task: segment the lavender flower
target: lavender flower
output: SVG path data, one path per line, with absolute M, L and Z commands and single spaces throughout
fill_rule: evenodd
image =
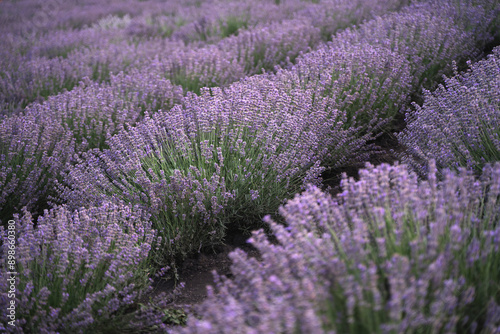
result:
M 418 2 L 398 12 L 385 15 L 363 24 L 357 29 L 349 29 L 336 35 L 331 42 L 332 47 L 348 44 L 373 45 L 383 45 L 407 58 L 410 62 L 410 70 L 414 79 L 413 86 L 418 94 L 422 86 L 428 89 L 434 87 L 435 82 L 443 74 L 451 72 L 451 60 L 463 61 L 471 59 L 475 60 L 479 58 L 484 47 L 493 37 L 491 32 L 498 29 L 498 17 L 500 10 L 497 3 L 488 1 L 481 1 L 474 4 L 468 1 L 462 1 L 452 2 L 444 0 Z
M 470 70 L 461 74 L 456 73 L 454 77 L 445 78 L 445 86 L 440 86 L 433 92 L 425 91 L 423 106 L 414 104 L 415 110 L 407 115 L 407 129 L 398 135 L 398 139 L 402 144 L 407 146 L 407 150 L 402 156 L 403 161 L 408 162 L 421 174 L 427 174 L 427 160 L 434 158 L 440 168 L 450 167 L 455 168 L 462 166 L 480 172 L 485 163 L 500 161 L 500 100 L 498 94 L 500 87 L 500 48 L 496 47 L 488 58 L 475 64 L 469 63 Z
M 149 287 L 148 272 L 149 268 L 146 262 L 155 234 L 142 211 L 124 205 L 104 204 L 102 206 L 70 212 L 66 207 L 55 208 L 38 219 L 37 228 L 33 228 L 33 220 L 30 212 L 24 211 L 22 216 L 14 215 L 16 227 L 16 268 L 12 271 L 6 267 L 8 247 L 7 231 L 0 227 L 2 241 L 1 270 L 2 286 L 0 302 L 5 310 L 10 300 L 7 295 L 7 272 L 16 271 L 16 327 L 4 324 L 4 328 L 8 333 L 74 331 L 81 333 L 91 330 L 98 330 L 102 324 L 111 321 L 111 317 L 119 314 L 120 309 L 133 303 Z
M 493 246 L 499 231 L 500 165 L 487 166 L 480 181 L 464 169 L 457 173 L 446 171 L 444 181 L 437 182 L 435 165 L 431 164 L 428 181 L 420 181 L 403 165 L 390 166 L 385 164 L 375 167 L 367 163 L 367 169 L 360 171 L 360 181 L 344 176 L 342 184 L 343 192 L 334 198 L 312 186 L 279 209 L 287 225 L 276 224 L 270 217 L 266 218 L 278 242 L 270 243 L 262 230 L 255 232 L 249 241 L 261 252 L 262 262 L 250 257 L 240 250 L 231 253 L 233 279 L 215 275 L 217 295 L 212 287 L 208 288 L 209 298 L 196 309 L 198 317 L 190 316 L 186 328 L 176 328 L 173 333 L 258 333 L 262 332 L 307 333 L 414 332 L 455 332 L 460 329 L 475 329 L 494 330 L 499 326 L 498 311 L 499 249 Z

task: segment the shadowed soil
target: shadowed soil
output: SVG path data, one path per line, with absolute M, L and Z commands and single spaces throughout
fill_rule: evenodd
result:
M 195 305 L 201 303 L 207 296 L 206 286 L 210 285 L 214 286 L 213 270 L 220 275 L 224 275 L 229 278 L 233 277 L 230 268 L 232 263 L 230 258 L 228 257 L 229 253 L 238 248 L 244 251 L 251 257 L 260 258 L 259 251 L 245 241 L 249 238 L 239 234 L 234 234 L 226 236 L 226 245 L 216 247 L 211 251 L 207 251 L 196 254 L 183 261 L 178 268 L 179 282 L 184 282 L 184 287 L 181 291 L 181 294 L 175 298 L 171 305 L 172 308 L 190 308 Z M 142 298 L 139 302 L 146 302 L 149 296 L 157 295 L 163 292 L 169 293 L 173 291 L 175 287 L 174 279 L 167 280 L 160 278 L 154 281 L 153 286 L 153 291 L 148 295 Z

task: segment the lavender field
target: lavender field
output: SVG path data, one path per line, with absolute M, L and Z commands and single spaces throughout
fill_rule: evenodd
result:
M 313 333 L 500 333 L 500 0 L 179 0 L 0 0 L 0 333 Z M 172 303 L 184 292 L 179 271 L 193 256 L 212 252 L 234 234 L 243 235 L 259 255 L 256 259 L 241 249 L 232 250 L 230 274 L 217 272 L 203 302 L 181 309 Z M 153 293 L 155 281 L 175 281 L 173 292 Z

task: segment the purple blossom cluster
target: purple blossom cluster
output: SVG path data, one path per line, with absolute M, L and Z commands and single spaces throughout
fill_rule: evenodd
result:
M 355 44 L 336 47 L 326 46 L 302 56 L 288 73 L 284 71 L 277 75 L 297 75 L 302 87 L 318 90 L 319 94 L 332 98 L 335 107 L 345 112 L 347 117 L 345 128 L 360 127 L 369 131 L 380 131 L 379 127 L 396 116 L 399 110 L 408 104 L 412 80 L 409 62 L 402 56 L 382 46 L 360 45 Z
M 10 275 L 5 273 L 15 271 L 15 297 L 16 315 L 15 326 L 7 325 L 5 316 L 0 323 L 0 331 L 16 333 L 95 332 L 103 325 L 109 325 L 124 307 L 135 302 L 150 285 L 148 274 L 149 268 L 145 261 L 152 247 L 155 233 L 145 215 L 140 211 L 125 205 L 104 204 L 100 206 L 71 212 L 65 207 L 60 207 L 47 212 L 37 220 L 36 229 L 31 214 L 25 210 L 22 215 L 14 215 L 16 238 L 16 270 L 7 270 L 5 260 L 2 261 L 0 275 L 0 305 L 4 311 L 12 299 L 7 294 Z M 0 226 L 2 259 L 6 259 L 9 250 L 6 230 Z
M 105 148 L 107 139 L 126 126 L 132 126 L 143 117 L 146 111 L 153 112 L 161 109 L 168 110 L 176 103 L 180 102 L 182 97 L 182 89 L 173 85 L 167 80 L 154 73 L 142 73 L 136 70 L 128 74 L 121 73 L 111 77 L 110 84 L 98 84 L 87 79 L 71 91 L 50 98 L 42 104 L 35 103 L 26 108 L 25 112 L 3 119 L 0 124 L 0 220 L 6 219 L 25 206 L 34 213 L 40 213 L 54 195 L 53 189 L 66 164 L 75 162 L 74 155 L 95 148 Z
M 231 279 L 215 274 L 215 288 L 208 286 L 208 298 L 196 310 L 197 317 L 189 317 L 187 327 L 174 329 L 173 333 L 359 333 L 448 332 L 493 333 L 500 330 L 499 293 L 497 283 L 500 279 L 499 221 L 500 217 L 500 164 L 485 167 L 480 181 L 467 171 L 445 172 L 443 181 L 437 182 L 435 164 L 431 163 L 428 181 L 419 181 L 406 165 L 382 165 L 375 167 L 369 164 L 360 173 L 359 182 L 344 175 L 341 194 L 334 197 L 312 186 L 279 209 L 286 222 L 285 227 L 266 216 L 277 242 L 270 242 L 262 230 L 254 232 L 249 242 L 261 252 L 262 261 L 251 258 L 239 249 L 230 253 L 233 262 Z
M 335 36 L 330 44 L 334 48 L 343 45 L 358 44 L 363 47 L 368 45 L 383 46 L 406 57 L 410 63 L 410 70 L 414 80 L 414 89 L 418 92 L 422 86 L 429 88 L 440 78 L 442 74 L 451 72 L 451 60 L 462 61 L 479 59 L 486 44 L 492 41 L 498 29 L 500 10 L 499 2 L 486 0 L 477 2 L 463 1 L 432 0 L 432 1 L 417 2 L 397 12 L 387 14 L 361 24 L 358 28 L 349 28 Z
M 414 104 L 415 110 L 407 114 L 407 126 L 405 130 L 398 134 L 398 140 L 408 148 L 399 158 L 412 165 L 416 171 L 423 175 L 427 174 L 428 167 L 426 161 L 433 158 L 440 168 L 447 167 L 457 168 L 461 166 L 480 171 L 486 163 L 500 161 L 500 82 L 500 48 L 496 47 L 488 58 L 474 64 L 469 63 L 470 69 L 466 72 L 450 78 L 445 78 L 445 85 L 440 85 L 434 92 L 424 91 L 424 101 L 422 106 Z

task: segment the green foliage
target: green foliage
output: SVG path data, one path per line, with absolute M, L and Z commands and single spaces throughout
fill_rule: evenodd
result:
M 219 20 L 219 24 L 220 36 L 223 38 L 229 37 L 229 36 L 233 35 L 237 36 L 240 29 L 247 29 L 248 27 L 248 19 L 243 17 L 232 16 L 228 16 L 223 20 Z
M 458 304 L 453 314 L 459 314 L 458 333 L 468 333 L 473 323 L 481 324 L 485 321 L 487 306 L 491 299 L 500 302 L 500 253 L 497 246 L 492 244 L 491 233 L 498 233 L 496 223 L 491 221 L 496 199 L 482 198 L 477 205 L 471 204 L 467 216 L 463 217 L 460 226 L 464 235 L 468 235 L 466 240 L 457 240 L 456 226 L 451 218 L 443 228 L 443 233 L 437 238 L 437 245 L 429 234 L 430 229 L 429 224 L 442 224 L 419 219 L 416 212 L 409 208 L 403 214 L 402 231 L 396 227 L 390 203 L 386 203 L 385 209 L 377 212 L 367 207 L 362 210 L 362 218 L 367 228 L 367 241 L 362 259 L 353 260 L 347 256 L 339 240 L 339 236 L 333 229 L 329 229 L 342 260 L 347 266 L 349 275 L 358 286 L 367 285 L 363 278 L 368 268 L 374 266 L 377 271 L 377 280 L 374 285 L 379 293 L 376 297 L 370 289 L 363 290 L 361 295 L 357 295 L 355 304 L 351 312 L 347 311 L 353 301 L 349 301 L 342 286 L 336 283 L 332 284 L 330 301 L 326 303 L 322 313 L 328 317 L 330 323 L 325 325 L 325 329 L 333 329 L 342 333 L 383 333 L 381 325 L 393 322 L 384 306 L 389 304 L 392 298 L 403 298 L 401 295 L 394 297 L 394 286 L 390 286 L 387 268 L 389 263 L 410 264 L 411 280 L 427 280 L 429 276 L 427 270 L 440 263 L 440 267 L 434 269 L 441 272 L 442 276 L 450 279 L 440 280 L 434 277 L 425 291 L 413 291 L 415 295 L 406 297 L 419 299 L 423 306 L 422 313 L 431 319 L 434 314 L 431 306 L 449 281 L 464 282 L 456 294 Z M 445 324 L 423 324 L 417 333 L 435 333 L 438 327 L 442 333 Z M 449 204 L 449 208 L 439 208 L 434 204 L 429 206 L 428 217 L 440 216 L 439 210 L 453 211 L 453 204 Z M 408 315 L 402 308 L 400 311 L 401 321 Z M 478 254 L 485 254 L 475 258 L 470 252 L 474 249 Z M 452 262 L 440 262 L 441 257 L 454 260 Z M 384 244 L 376 242 L 384 239 Z M 458 241 L 461 246 L 453 246 Z M 472 300 L 465 301 L 472 295 Z M 451 315 L 447 320 L 452 321 Z
M 200 77 L 200 76 L 194 73 L 189 73 L 183 68 L 179 68 L 174 70 L 168 75 L 168 79 L 174 84 L 182 87 L 184 91 L 188 92 L 192 92 L 198 95 L 200 94 L 201 88 L 206 87 L 214 87 L 218 85 L 214 83 L 211 84 L 207 82 L 203 82 Z
M 458 136 L 462 141 L 453 143 L 452 147 L 454 154 L 457 158 L 458 165 L 462 166 L 466 166 L 470 165 L 470 157 L 475 162 L 473 168 L 477 175 L 480 175 L 482 170 L 486 163 L 492 163 L 500 161 L 500 148 L 497 143 L 493 142 L 494 138 L 500 138 L 500 126 L 496 126 L 490 122 L 481 119 L 477 128 L 479 137 L 479 143 L 472 144 L 469 140 L 470 134 L 465 131 L 461 131 Z M 464 153 L 464 148 L 468 152 L 468 157 Z
M 162 319 L 165 324 L 172 325 L 181 326 L 186 325 L 187 321 L 187 315 L 183 310 L 175 309 L 166 309 L 161 311 L 165 315 Z

